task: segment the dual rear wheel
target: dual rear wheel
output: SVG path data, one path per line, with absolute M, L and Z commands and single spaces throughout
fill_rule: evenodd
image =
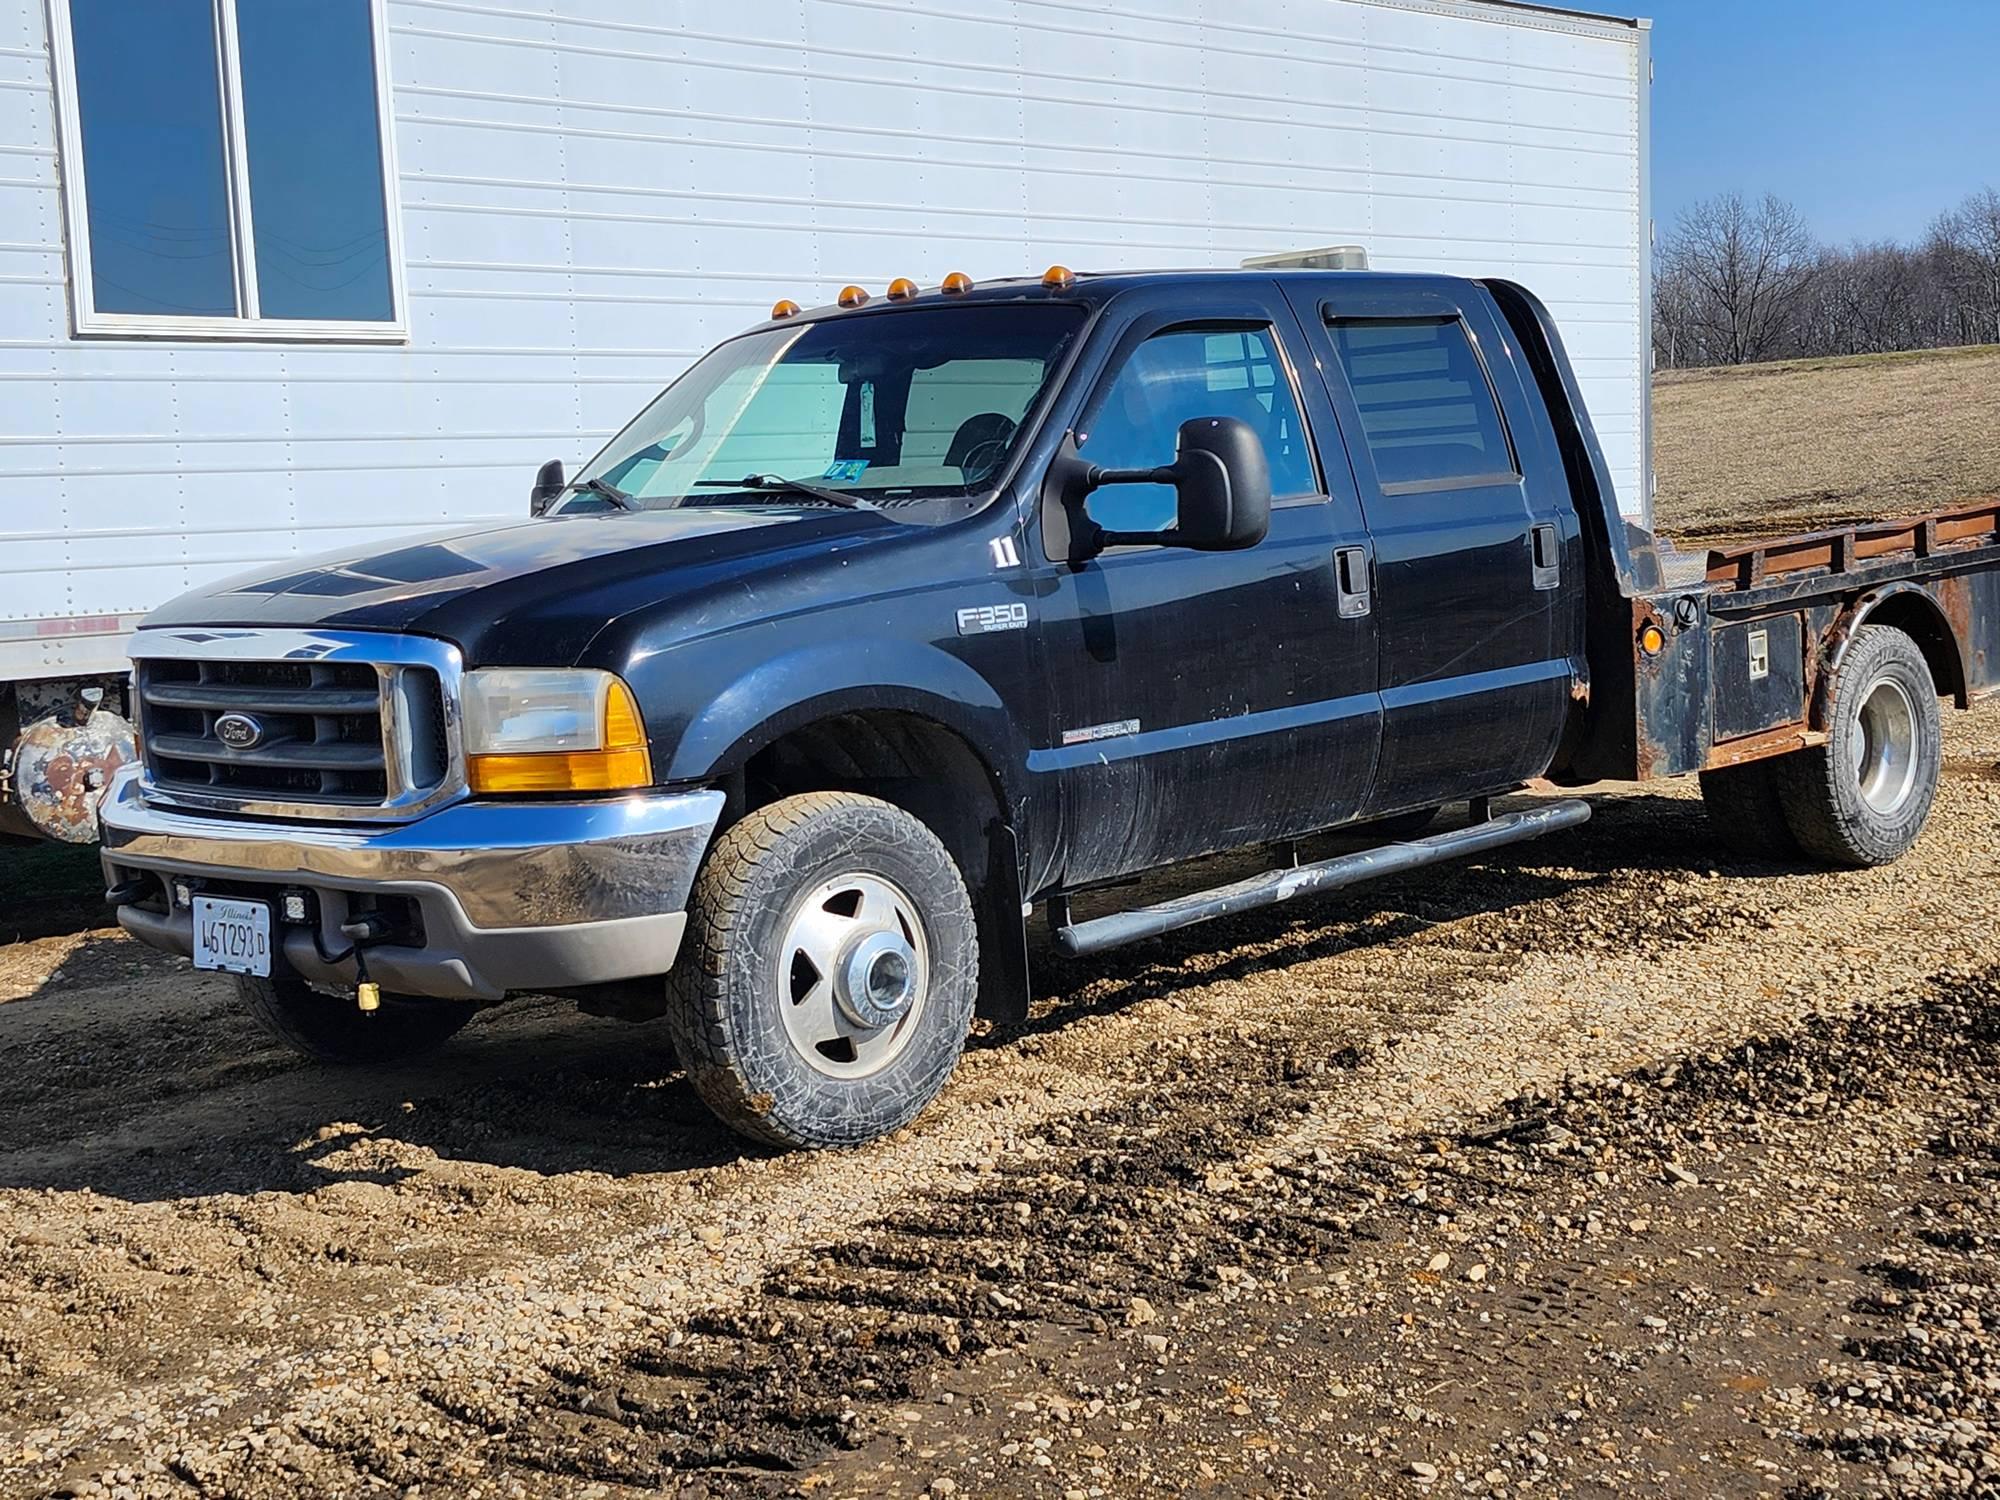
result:
M 1911 636 L 1890 626 L 1868 626 L 1858 631 L 1831 684 L 1826 744 L 1776 759 L 1701 774 L 1701 786 L 1711 820 L 1721 840 L 1742 854 L 1775 859 L 1806 857 L 1840 866 L 1863 867 L 1891 863 L 1912 848 L 1927 822 L 1942 769 L 1942 727 L 1937 691 L 1924 656 Z

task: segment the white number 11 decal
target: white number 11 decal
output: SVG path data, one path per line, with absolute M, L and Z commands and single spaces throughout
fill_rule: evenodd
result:
M 1013 539 L 1010 535 L 991 539 L 989 545 L 993 554 L 995 568 L 1016 567 L 1020 565 L 1020 559 Z

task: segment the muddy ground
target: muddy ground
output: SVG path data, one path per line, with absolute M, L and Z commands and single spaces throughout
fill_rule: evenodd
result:
M 1885 870 L 1844 874 L 1738 861 L 1716 848 L 1691 788 L 1611 792 L 1586 827 L 1440 874 L 1199 929 L 1080 966 L 1040 950 L 1033 1019 L 977 1037 L 957 1081 L 918 1125 L 864 1152 L 804 1158 L 759 1153 L 712 1125 L 678 1075 L 665 1037 L 530 1000 L 487 1013 L 430 1064 L 376 1075 L 312 1068 L 261 1040 L 221 982 L 124 942 L 76 902 L 20 900 L 22 940 L 0 952 L 0 1495 L 263 1496 L 979 1495 L 1632 1493 L 1800 1496 L 2000 1493 L 1995 1187 L 2000 1141 L 2000 710 L 1950 719 L 1948 771 L 1932 830 L 1909 860 Z M 68 869 L 54 861 L 31 884 L 54 892 Z

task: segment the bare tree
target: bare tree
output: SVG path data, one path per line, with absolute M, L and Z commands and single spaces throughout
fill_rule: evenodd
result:
M 1939 256 L 1968 316 L 1967 338 L 2000 343 L 2000 191 L 1990 186 L 1968 197 L 1957 210 L 1941 216 L 1932 228 L 1929 246 Z
M 1654 351 L 1658 368 L 1677 368 L 1781 358 L 1862 354 L 2000 341 L 2000 192 L 1989 186 L 1935 220 L 1922 244 L 1858 243 L 1846 249 L 1817 245 L 1793 206 L 1770 196 L 1753 208 L 1735 194 L 1709 200 L 1684 213 L 1657 260 L 1654 278 Z
M 1698 303 L 1692 279 L 1663 257 L 1655 265 L 1653 310 L 1655 367 L 1663 369 L 1676 369 L 1708 363 L 1697 322 Z
M 1693 318 L 1711 362 L 1737 364 L 1775 357 L 1785 349 L 1797 310 L 1814 278 L 1819 250 L 1801 214 L 1790 202 L 1768 195 L 1754 209 L 1735 193 L 1700 202 L 1683 213 L 1662 258 L 1670 276 L 1684 279 L 1695 304 Z

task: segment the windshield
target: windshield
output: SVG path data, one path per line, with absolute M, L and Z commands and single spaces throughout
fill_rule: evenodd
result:
M 787 503 L 824 503 L 780 488 L 777 481 L 801 481 L 879 505 L 965 497 L 995 484 L 1020 438 L 1022 423 L 1084 322 L 1084 309 L 1053 303 L 911 310 L 773 328 L 727 342 L 703 358 L 650 405 L 588 465 L 578 483 L 601 479 L 643 507 L 744 502 L 751 495 Z M 597 509 L 610 501 L 586 492 L 571 497 L 567 509 Z

